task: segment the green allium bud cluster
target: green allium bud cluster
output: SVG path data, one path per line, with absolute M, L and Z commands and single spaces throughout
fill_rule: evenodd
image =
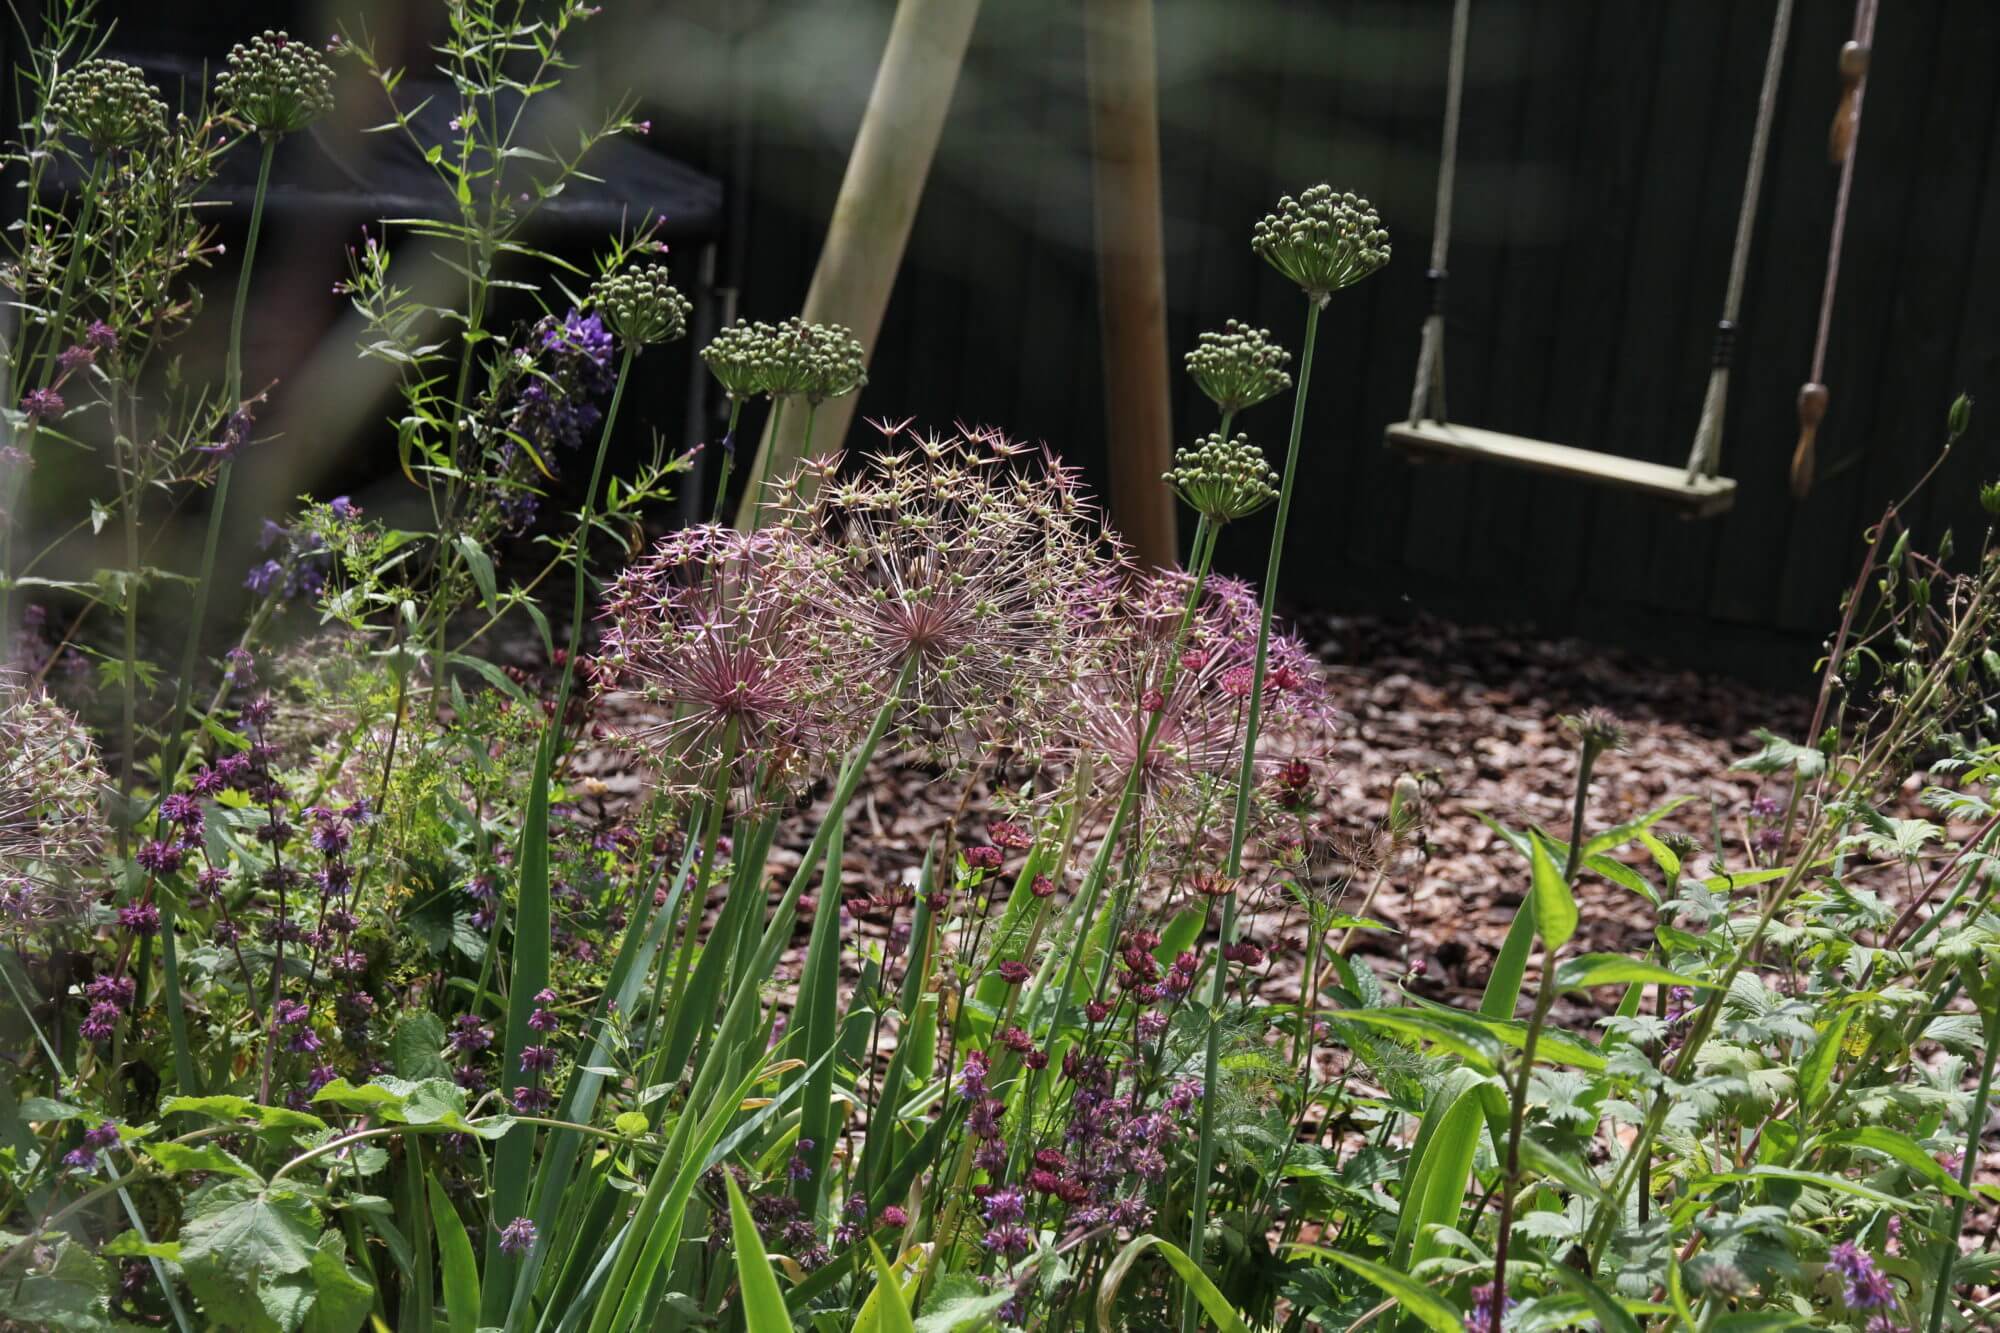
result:
M 1209 331 L 1199 334 L 1196 347 L 1185 355 L 1186 370 L 1199 388 L 1227 415 L 1261 403 L 1291 387 L 1292 379 L 1285 369 L 1291 354 L 1271 340 L 1268 330 L 1254 329 L 1230 319 L 1221 332 Z
M 1298 285 L 1310 298 L 1323 304 L 1334 292 L 1355 284 L 1388 263 L 1391 253 L 1388 234 L 1381 226 L 1379 217 L 1367 201 L 1352 194 L 1335 194 L 1329 185 L 1320 184 L 1303 191 L 1300 197 L 1282 196 L 1275 212 L 1258 222 L 1253 230 L 1252 249 L 1263 259 Z
M 668 270 L 664 264 L 652 264 L 641 267 L 627 268 L 601 278 L 592 290 L 591 303 L 613 334 L 633 348 L 672 342 L 685 335 L 690 303 L 668 282 Z
M 268 31 L 232 48 L 225 71 L 217 81 L 218 92 L 235 114 L 261 135 L 278 136 L 302 129 L 333 108 L 333 69 L 311 44 L 293 40 L 285 33 Z
M 1614 715 L 1600 708 L 1590 708 L 1580 713 L 1561 717 L 1562 725 L 1587 749 L 1595 753 L 1623 749 L 1627 738 L 1625 729 Z
M 835 324 L 808 323 L 796 317 L 783 322 L 773 333 L 773 376 L 767 390 L 775 396 L 800 395 L 815 404 L 853 392 L 866 384 L 864 348 L 846 327 Z
M 165 136 L 167 107 L 139 69 L 125 62 L 101 57 L 85 60 L 59 77 L 49 97 L 49 113 L 56 125 L 85 139 L 92 148 L 99 151 L 130 147 Z
M 741 401 L 769 392 L 776 375 L 774 346 L 776 330 L 761 321 L 738 321 L 720 330 L 701 354 L 710 371 L 730 398 Z
M 1240 432 L 1231 439 L 1213 432 L 1177 454 L 1174 467 L 1163 476 L 1185 503 L 1212 522 L 1224 523 L 1249 516 L 1277 500 L 1279 477 L 1259 450 Z

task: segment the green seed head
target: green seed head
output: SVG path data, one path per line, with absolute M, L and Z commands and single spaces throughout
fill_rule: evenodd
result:
M 1186 503 L 1198 513 L 1218 524 L 1249 516 L 1278 499 L 1278 477 L 1261 452 L 1241 433 L 1230 439 L 1213 432 L 1177 454 L 1174 467 L 1163 477 Z
M 776 373 L 775 356 L 776 330 L 762 322 L 739 321 L 720 330 L 701 353 L 710 371 L 730 398 L 739 401 L 769 392 Z
M 95 151 L 127 148 L 164 137 L 166 126 L 166 106 L 140 70 L 124 61 L 92 57 L 60 76 L 49 97 L 49 114 L 59 128 L 83 137 Z
M 1196 347 L 1185 356 L 1187 371 L 1196 384 L 1224 414 L 1232 414 L 1262 402 L 1290 388 L 1293 380 L 1283 368 L 1290 362 L 1290 354 L 1270 339 L 1269 331 L 1251 328 L 1231 319 L 1221 332 L 1209 331 L 1199 334 Z
M 685 335 L 690 303 L 668 282 L 668 270 L 664 264 L 653 264 L 624 269 L 601 278 L 592 290 L 591 303 L 612 333 L 634 349 L 675 341 Z
M 1260 257 L 1298 285 L 1313 300 L 1323 305 L 1333 293 L 1356 283 L 1387 264 L 1391 254 L 1388 234 L 1368 201 L 1352 194 L 1335 194 L 1329 185 L 1320 184 L 1303 191 L 1299 197 L 1283 196 L 1274 212 L 1255 224 L 1251 247 Z
M 275 137 L 302 129 L 333 108 L 333 70 L 323 56 L 309 44 L 290 39 L 286 33 L 268 31 L 232 48 L 225 71 L 216 82 L 219 93 L 235 115 L 263 136 Z
M 778 327 L 773 336 L 773 375 L 767 391 L 774 396 L 801 395 L 814 405 L 853 392 L 866 384 L 865 349 L 846 327 L 834 324 L 812 324 L 794 316 Z

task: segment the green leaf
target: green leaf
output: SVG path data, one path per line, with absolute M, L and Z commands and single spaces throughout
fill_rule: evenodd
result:
M 1768 730 L 1759 728 L 1752 733 L 1765 747 L 1754 755 L 1736 762 L 1732 768 L 1767 774 L 1795 774 L 1800 779 L 1809 781 L 1825 771 L 1825 755 L 1814 747 L 1789 741 Z
M 494 567 L 488 554 L 472 535 L 461 533 L 457 540 L 458 547 L 481 594 L 486 610 L 490 613 L 497 611 L 498 595 Z
M 1180 1248 L 1155 1235 L 1143 1234 L 1126 1245 L 1110 1262 L 1099 1285 L 1097 1300 L 1098 1327 L 1106 1329 L 1121 1327 L 1114 1317 L 1114 1307 L 1118 1289 L 1135 1261 L 1149 1249 L 1157 1251 L 1183 1283 L 1192 1291 L 1219 1333 L 1249 1333 L 1247 1326 L 1205 1272 Z M 1461 1333 L 1455 1323 L 1451 1333 Z
M 300 1333 L 352 1333 L 359 1328 L 373 1303 L 374 1289 L 346 1263 L 344 1238 L 337 1232 L 329 1232 L 314 1253 L 310 1273 L 315 1298 Z
M 1800 1069 L 1800 1093 L 1802 1104 L 1810 1110 L 1821 1102 L 1829 1090 L 1832 1074 L 1837 1065 L 1854 1012 L 1851 1008 L 1842 1008 L 1836 1012 L 1831 1022 L 1813 1045 Z
M 1531 854 L 1532 888 L 1536 927 L 1546 949 L 1552 952 L 1559 949 L 1573 937 L 1579 921 L 1579 913 L 1571 888 L 1554 862 L 1543 839 L 1537 834 L 1533 838 Z
M 264 1106 L 247 1097 L 228 1095 L 209 1095 L 199 1097 L 173 1096 L 162 1100 L 161 1109 L 164 1114 L 192 1114 L 223 1121 L 255 1120 L 261 1128 L 324 1131 L 327 1123 L 317 1116 L 280 1106 Z
M 446 1038 L 442 1018 L 428 1010 L 407 1010 L 397 1017 L 392 1031 L 391 1042 L 392 1063 L 398 1076 L 414 1080 L 434 1078 L 449 1079 L 452 1071 L 441 1054 Z
M 1673 798 L 1636 820 L 1612 827 L 1586 839 L 1582 848 L 1586 857 L 1614 849 L 1634 839 L 1641 833 L 1649 830 L 1661 820 L 1693 798 L 1684 795 Z
M 1923 1177 L 1931 1187 L 1957 1198 L 1973 1198 L 1972 1194 L 1926 1150 L 1906 1134 L 1878 1125 L 1833 1132 L 1819 1137 L 1813 1142 L 1824 1147 L 1847 1146 L 1863 1148 L 1881 1153 Z
M 269 1191 L 243 1182 L 225 1181 L 204 1194 L 181 1232 L 182 1263 L 191 1268 L 210 1262 L 236 1270 L 276 1274 L 303 1272 L 310 1268 L 319 1235 L 318 1215 L 306 1198 L 286 1190 Z
M 1508 1019 L 1514 1017 L 1535 935 L 1534 901 L 1531 896 L 1521 904 L 1496 957 L 1480 1005 L 1480 1012 L 1489 1018 Z
M 744 1323 L 749 1330 L 785 1330 L 793 1327 L 778 1278 L 760 1239 L 754 1219 L 733 1176 L 725 1171 L 724 1178 L 728 1193 L 732 1224 L 732 1236 Z M 901 1304 L 901 1293 L 891 1277 L 888 1284 L 895 1290 L 895 1302 Z M 902 1309 L 907 1323 L 908 1315 L 906 1304 Z
M 1457 1225 L 1484 1120 L 1478 1081 L 1456 1070 L 1450 1082 L 1441 1087 L 1425 1114 L 1411 1153 L 1411 1164 L 1401 1203 L 1402 1208 L 1390 1258 L 1397 1268 L 1407 1269 L 1443 1251 L 1428 1232 L 1432 1227 Z
M 478 1321 L 479 1278 L 475 1257 L 466 1228 L 437 1178 L 427 1172 L 429 1208 L 441 1266 L 444 1300 L 452 1333 L 475 1333 Z M 425 1292 L 418 1299 L 429 1299 Z
M 176 1175 L 188 1172 L 209 1172 L 263 1182 L 259 1174 L 238 1158 L 212 1143 L 188 1144 L 169 1141 L 142 1144 L 141 1151 L 158 1163 L 167 1174 Z
M 915 1333 L 909 1302 L 904 1287 L 878 1244 L 871 1237 L 869 1244 L 878 1283 L 872 1294 L 876 1299 L 874 1327 L 881 1333 Z M 789 1312 L 784 1317 L 789 1321 Z
M 1564 1264 L 1549 1265 L 1544 1271 L 1553 1274 L 1561 1284 L 1582 1298 L 1596 1317 L 1602 1333 L 1640 1333 L 1640 1326 L 1624 1306 L 1589 1277 Z
M 1465 1322 L 1457 1309 L 1425 1285 L 1405 1273 L 1350 1254 L 1314 1246 L 1298 1246 L 1295 1250 L 1334 1261 L 1370 1281 L 1407 1313 L 1436 1333 L 1465 1333 Z
M 1556 976 L 1559 986 L 1565 990 L 1580 990 L 1610 984 L 1655 984 L 1703 989 L 1716 989 L 1711 983 L 1702 982 L 1649 962 L 1620 955 L 1606 953 L 1585 955 L 1565 961 L 1558 966 Z
M 1710 1186 L 1728 1183 L 1744 1183 L 1765 1180 L 1781 1180 L 1846 1194 L 1901 1211 L 1927 1205 L 1923 1200 L 1901 1198 L 1849 1179 L 1831 1174 L 1766 1165 L 1761 1165 L 1742 1170 L 1704 1175 L 1691 1182 L 1690 1190 L 1704 1190 Z

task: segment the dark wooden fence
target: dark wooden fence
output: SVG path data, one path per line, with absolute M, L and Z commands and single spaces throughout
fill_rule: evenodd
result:
M 1159 0 L 1158 21 L 1172 345 L 1233 315 L 1267 325 L 1296 345 L 1302 303 L 1247 250 L 1250 225 L 1280 193 L 1323 179 L 1373 199 L 1394 236 L 1397 258 L 1383 274 L 1338 299 L 1325 322 L 1283 590 L 1295 605 L 1507 620 L 1662 652 L 1710 670 L 1801 683 L 1851 572 L 1860 530 L 1933 459 L 1950 399 L 1964 389 L 2000 408 L 2000 331 L 1988 305 L 2000 273 L 2000 173 L 1993 172 L 2000 7 L 1989 0 L 1892 0 L 1881 13 L 1827 379 L 1832 391 L 1817 486 L 1801 503 L 1786 492 L 1796 389 L 1808 370 L 1836 178 L 1824 146 L 1851 9 L 1843 0 L 1800 0 L 1742 323 L 1722 464 L 1741 484 L 1732 514 L 1686 523 L 1634 499 L 1526 474 L 1402 461 L 1381 446 L 1382 425 L 1405 412 L 1422 316 L 1450 0 Z M 1465 422 L 1668 462 L 1684 459 L 1700 406 L 1774 0 L 1474 0 L 1448 330 L 1449 405 Z M 988 0 L 860 406 L 864 415 L 989 423 L 1048 444 L 1105 479 L 1082 44 L 1074 0 Z M 592 26 L 587 87 L 635 90 L 659 107 L 657 140 L 730 182 L 740 224 L 729 248 L 746 315 L 777 319 L 801 302 L 892 10 L 891 0 L 692 0 L 614 8 Z M 1951 522 L 1966 547 L 1982 528 L 1975 483 L 2000 474 L 1990 410 L 1912 513 L 1927 539 Z M 131 4 L 127 19 L 220 52 L 243 27 Z M 213 12 L 307 30 L 363 0 L 257 8 L 221 1 Z M 680 434 L 676 387 L 635 408 L 634 423 Z M 1253 522 L 1223 544 L 1223 563 L 1253 573 L 1265 529 Z M 1204 406 L 1177 376 L 1176 431 L 1183 440 L 1213 426 Z M 1285 404 L 1253 410 L 1241 423 L 1271 450 L 1283 447 Z M 373 5 L 420 34 L 421 8 Z M 731 124 L 749 124 L 748 153 L 732 145 Z
M 1625 496 L 1496 469 L 1405 463 L 1380 445 L 1381 425 L 1406 411 L 1424 294 L 1450 4 L 1161 0 L 1159 30 L 1172 333 L 1177 349 L 1232 314 L 1269 325 L 1296 347 L 1302 305 L 1247 249 L 1250 224 L 1280 193 L 1323 178 L 1372 198 L 1393 234 L 1398 257 L 1384 274 L 1336 301 L 1324 326 L 1285 582 L 1294 603 L 1336 609 L 1426 609 L 1632 644 L 1715 670 L 1799 682 L 1852 571 L 1859 533 L 1933 458 L 1951 397 L 1999 389 L 2000 330 L 1988 305 L 2000 256 L 2000 176 L 1992 174 L 2000 8 L 1981 0 L 1882 6 L 1827 378 L 1832 390 L 1817 484 L 1802 503 L 1786 492 L 1796 391 L 1809 365 L 1836 179 L 1824 146 L 1851 9 L 1835 0 L 1799 4 L 1742 322 L 1723 458 L 1740 500 L 1725 518 L 1687 523 Z M 1771 19 L 1772 0 L 1474 0 L 1447 343 L 1450 406 L 1466 422 L 1663 461 L 1684 459 L 1699 410 Z M 862 403 L 864 414 L 989 422 L 1049 443 L 1103 480 L 1081 30 L 1066 0 L 988 0 Z M 875 49 L 890 6 L 831 3 L 774 7 L 745 38 L 759 116 L 750 178 L 745 310 L 781 316 L 803 294 L 868 76 L 833 56 Z M 1981 528 L 1975 480 L 2000 475 L 1990 412 L 1913 512 L 1925 536 L 1953 522 L 1962 545 Z M 1274 403 L 1243 421 L 1267 447 L 1282 449 L 1286 407 Z M 1199 398 L 1183 388 L 1175 414 L 1183 438 L 1212 425 Z M 1263 534 L 1246 528 L 1222 557 L 1248 573 Z

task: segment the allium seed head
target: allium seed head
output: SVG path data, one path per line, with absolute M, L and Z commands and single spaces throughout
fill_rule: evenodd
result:
M 261 135 L 277 136 L 301 130 L 333 108 L 333 69 L 312 44 L 291 40 L 285 33 L 268 31 L 232 48 L 225 70 L 217 81 L 217 91 L 235 114 Z
M 58 78 L 47 102 L 50 115 L 58 126 L 85 139 L 93 149 L 101 151 L 135 146 L 165 136 L 167 107 L 139 68 L 115 59 L 96 57 L 84 60 Z
M 671 285 L 666 265 L 656 263 L 622 269 L 600 279 L 592 290 L 591 304 L 606 326 L 623 342 L 635 349 L 675 341 L 685 335 L 690 303 Z
M 1228 440 L 1218 433 L 1210 433 L 1176 455 L 1174 466 L 1163 478 L 1190 507 L 1214 523 L 1225 523 L 1249 516 L 1277 500 L 1279 478 L 1262 453 L 1241 432 Z
M 1201 390 L 1224 414 L 1233 414 L 1260 403 L 1290 388 L 1293 380 L 1284 368 L 1291 361 L 1290 353 L 1271 340 L 1268 330 L 1250 328 L 1231 318 L 1222 331 L 1204 331 L 1198 337 L 1196 347 L 1185 355 L 1186 370 Z
M 1296 284 L 1314 301 L 1323 305 L 1333 293 L 1361 281 L 1388 263 L 1391 253 L 1388 233 L 1381 227 L 1379 217 L 1367 201 L 1352 194 L 1337 194 L 1325 183 L 1310 187 L 1297 197 L 1283 196 L 1274 212 L 1258 222 L 1253 230 L 1252 251 Z
M 865 349 L 849 330 L 840 325 L 808 323 L 795 316 L 769 332 L 770 376 L 765 389 L 774 396 L 803 395 L 812 405 L 851 393 L 866 384 Z
M 0 913 L 19 922 L 44 922 L 72 917 L 87 903 L 88 895 L 79 883 L 82 873 L 103 848 L 104 830 L 96 796 L 104 783 L 93 746 L 78 721 L 20 674 L 0 671 Z
M 720 329 L 701 354 L 711 373 L 729 398 L 740 401 L 770 392 L 777 376 L 775 339 L 776 330 L 761 322 L 739 321 Z

